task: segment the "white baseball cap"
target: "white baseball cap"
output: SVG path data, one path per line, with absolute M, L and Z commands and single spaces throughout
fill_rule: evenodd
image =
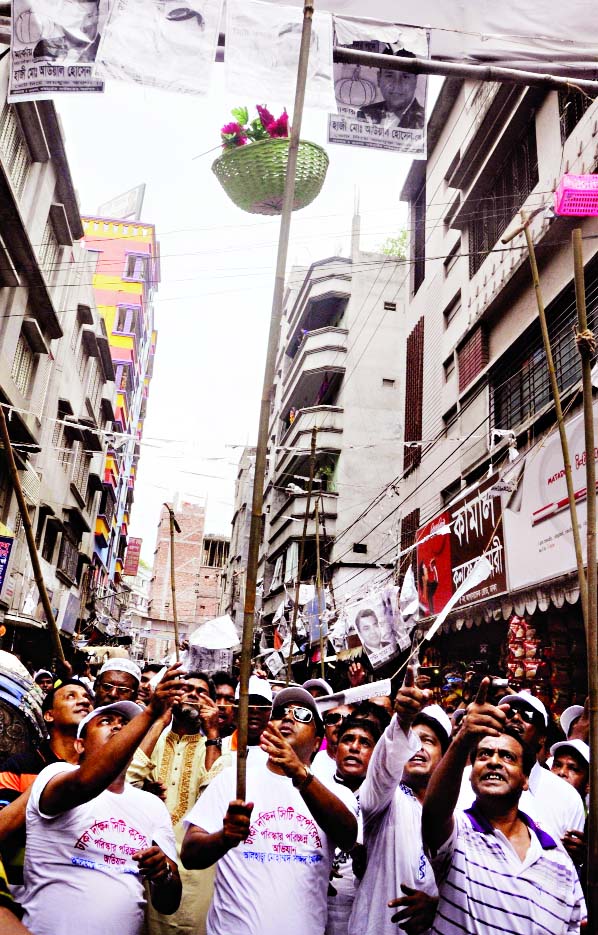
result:
M 550 753 L 554 756 L 556 755 L 557 751 L 566 748 L 576 750 L 589 766 L 590 760 L 590 747 L 584 742 L 578 739 L 559 741 L 551 746 Z
M 131 660 L 126 658 L 115 658 L 106 661 L 102 666 L 98 673 L 98 677 L 105 673 L 105 672 L 116 671 L 124 672 L 131 675 L 140 683 L 141 679 L 141 670 L 139 666 Z
M 565 736 L 568 737 L 573 721 L 577 720 L 583 713 L 584 709 L 582 705 L 572 705 L 563 711 L 560 717 L 560 723 Z
M 251 675 L 249 679 L 248 690 L 248 696 L 255 695 L 260 696 L 266 700 L 271 706 L 273 698 L 272 691 L 270 684 L 267 680 L 254 675 Z M 240 699 L 240 684 L 238 684 L 235 691 L 235 699 Z
M 548 726 L 548 714 L 546 708 L 541 700 L 526 690 L 523 690 L 517 694 L 509 695 L 500 699 L 500 705 L 517 703 L 528 705 L 541 715 L 543 719 L 545 728 Z
M 77 738 L 80 738 L 87 724 L 96 717 L 110 711 L 121 714 L 129 721 L 143 711 L 142 707 L 134 702 L 130 701 L 119 701 L 114 703 L 96 708 L 89 712 L 78 725 L 77 734 Z
M 436 722 L 442 729 L 446 735 L 447 742 L 451 739 L 452 727 L 451 722 L 448 716 L 439 704 L 431 704 L 424 707 L 419 713 L 415 719 L 414 723 L 418 723 L 418 718 L 429 718 Z
M 326 695 L 333 695 L 333 688 L 327 681 L 322 678 L 314 678 L 302 683 L 302 687 L 309 691 L 311 689 L 318 689 Z

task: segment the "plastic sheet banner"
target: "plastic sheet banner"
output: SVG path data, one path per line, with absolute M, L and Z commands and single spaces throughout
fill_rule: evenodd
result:
M 59 92 L 102 92 L 104 87 L 103 82 L 97 78 L 94 67 L 98 49 L 109 8 L 108 0 L 12 0 L 11 27 L 11 62 L 8 101 L 48 98 Z
M 294 102 L 303 18 L 302 9 L 254 0 L 228 0 L 225 55 L 226 90 L 237 97 L 239 104 L 276 104 L 282 104 L 291 116 Z M 305 100 L 306 107 L 334 110 L 333 66 L 332 61 L 332 16 L 328 13 L 316 12 L 313 18 Z
M 135 577 L 138 573 L 142 542 L 141 538 L 130 537 L 128 541 L 126 557 L 122 575 Z
M 104 33 L 98 55 L 98 75 L 173 92 L 203 95 L 207 93 L 214 64 L 223 4 L 223 0 L 192 0 L 188 3 L 182 3 L 178 0 L 115 0 Z
M 328 142 L 394 151 L 424 157 L 426 152 L 425 117 L 427 89 L 427 76 L 389 69 L 334 63 L 334 83 L 337 113 L 329 115 Z M 428 57 L 428 37 L 426 31 L 392 24 L 377 24 L 367 21 L 343 19 L 335 16 L 335 44 L 346 48 L 368 52 L 386 54 L 390 57 Z

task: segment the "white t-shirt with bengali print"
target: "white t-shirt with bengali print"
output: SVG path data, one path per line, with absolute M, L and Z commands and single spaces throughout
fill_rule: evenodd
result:
M 40 797 L 47 783 L 57 774 L 79 768 L 62 762 L 45 767 L 34 782 L 27 808 L 26 821 L 27 837 L 24 870 L 23 923 L 35 935 L 140 935 L 143 929 L 145 900 L 144 889 L 133 854 L 148 847 L 155 841 L 170 858 L 176 861 L 176 848 L 170 818 L 163 802 L 155 796 L 126 784 L 123 793 L 105 791 L 89 802 L 53 817 L 45 815 L 40 810 Z
M 207 935 L 322 935 L 326 922 L 327 887 L 335 846 L 314 819 L 301 795 L 286 776 L 274 773 L 264 764 L 256 763 L 248 766 L 246 800 L 254 803 L 249 838 L 218 860 L 213 900 L 207 918 Z M 211 834 L 220 831 L 229 802 L 236 798 L 235 789 L 236 777 L 233 770 L 226 770 L 214 779 L 185 819 L 185 823 L 196 825 Z M 325 783 L 353 814 L 357 814 L 357 802 L 352 792 L 341 785 Z

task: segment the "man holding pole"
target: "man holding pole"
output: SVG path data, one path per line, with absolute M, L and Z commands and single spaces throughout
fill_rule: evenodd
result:
M 270 723 L 262 735 L 261 747 L 268 755 L 267 762 L 250 762 L 247 772 L 248 803 L 235 798 L 235 771 L 225 770 L 211 784 L 186 818 L 187 828 L 182 850 L 182 863 L 190 869 L 203 869 L 218 861 L 213 902 L 207 920 L 208 935 L 280 935 L 282 910 L 286 935 L 323 935 L 326 919 L 327 887 L 335 845 L 348 851 L 357 840 L 356 799 L 348 789 L 336 784 L 333 791 L 313 776 L 309 765 L 323 735 L 323 725 L 314 699 L 304 688 L 292 687 L 277 693 Z

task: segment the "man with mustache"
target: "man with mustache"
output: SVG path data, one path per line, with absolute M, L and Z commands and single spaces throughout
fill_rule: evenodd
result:
M 547 833 L 539 829 L 531 818 L 518 808 L 535 761 L 535 755 L 520 734 L 507 724 L 508 703 L 497 707 L 486 700 L 491 679 L 485 678 L 446 754 L 432 778 L 425 797 L 422 818 L 423 839 L 434 868 L 439 890 L 439 904 L 432 931 L 436 935 L 452 935 L 456 932 L 478 935 L 491 932 L 511 932 L 523 935 L 541 931 L 561 935 L 578 933 L 586 911 L 578 875 L 570 859 Z M 475 804 L 464 812 L 456 811 L 463 772 L 469 759 L 472 764 L 471 782 L 475 795 Z
M 376 747 L 370 761 L 366 778 L 359 792 L 367 854 L 367 867 L 355 899 L 349 925 L 349 935 L 395 935 L 399 932 L 414 933 L 427 931 L 434 916 L 437 891 L 432 869 L 423 851 L 421 836 L 421 809 L 427 786 L 449 743 L 450 721 L 438 705 L 428 705 L 428 692 L 415 687 L 415 672 L 409 666 L 404 684 L 395 700 L 395 714 Z

